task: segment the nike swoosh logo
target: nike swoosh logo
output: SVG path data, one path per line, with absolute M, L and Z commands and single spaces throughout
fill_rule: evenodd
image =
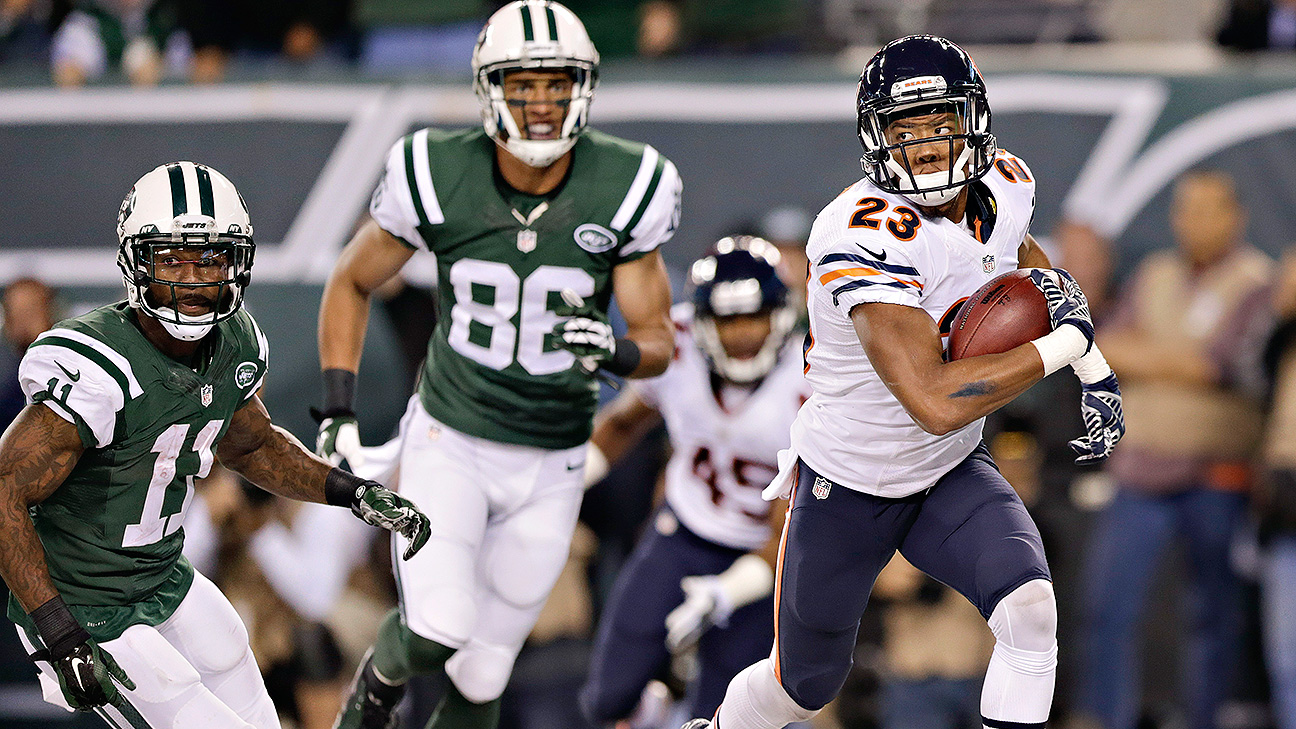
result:
M 877 253 L 861 245 L 857 244 L 863 251 L 880 261 L 886 261 L 886 251 L 880 252 L 882 253 Z
M 80 374 L 79 370 L 74 373 L 70 371 L 60 363 L 56 362 L 57 366 L 61 369 L 70 380 L 74 382 L 79 381 L 81 375 Z
M 585 462 L 581 462 L 576 464 L 567 464 L 566 469 L 568 471 L 575 471 L 579 469 L 583 469 L 585 465 Z

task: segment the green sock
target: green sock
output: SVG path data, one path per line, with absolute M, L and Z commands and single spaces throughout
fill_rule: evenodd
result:
M 501 703 L 499 697 L 484 704 L 477 704 L 470 701 L 459 692 L 452 682 L 448 682 L 447 694 L 441 701 L 424 729 L 496 729 L 499 723 Z
M 402 685 L 414 675 L 435 674 L 441 671 L 447 659 L 454 653 L 454 649 L 416 635 L 402 623 L 398 609 L 393 609 L 387 615 L 380 626 L 372 660 L 374 669 L 385 679 Z

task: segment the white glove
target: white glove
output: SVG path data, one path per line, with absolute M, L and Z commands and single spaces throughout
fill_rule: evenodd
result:
M 694 645 L 711 626 L 725 627 L 734 611 L 772 594 L 774 574 L 768 563 L 756 554 L 747 554 L 740 557 L 726 570 L 718 575 L 689 576 L 680 581 L 686 599 L 666 617 L 667 637 L 666 642 L 668 649 L 675 653 Z
M 353 471 L 364 466 L 365 458 L 358 431 L 358 425 L 354 416 L 341 416 L 334 418 L 325 418 L 320 424 L 316 447 L 316 453 L 327 460 L 334 466 L 339 466 L 345 458 Z

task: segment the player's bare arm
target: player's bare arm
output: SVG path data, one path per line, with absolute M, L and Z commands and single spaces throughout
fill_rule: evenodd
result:
M 1028 233 L 1019 247 L 1018 252 L 1018 268 L 1053 268 L 1047 255 L 1032 235 Z
M 344 249 L 327 282 L 323 294 L 318 323 L 319 352 L 322 369 L 343 369 L 354 373 L 358 370 L 365 334 L 369 310 L 369 300 L 372 292 L 395 275 L 413 255 L 413 251 L 371 219 L 364 223 Z
M 46 499 L 60 486 L 76 464 L 84 450 L 75 426 L 57 415 L 45 405 L 31 404 L 23 410 L 0 439 L 0 575 L 28 613 L 59 595 L 49 575 L 44 551 L 28 512 L 30 507 Z
M 325 483 L 332 466 L 326 461 L 307 450 L 303 444 L 287 431 L 271 422 L 268 412 L 258 396 L 253 396 L 249 402 L 235 413 L 226 435 L 217 446 L 217 454 L 223 464 L 264 490 L 295 500 L 325 503 Z
M 403 556 L 407 560 L 422 547 L 430 535 L 429 520 L 410 502 L 375 482 L 363 479 L 333 466 L 309 451 L 289 432 L 271 422 L 267 410 L 256 395 L 235 413 L 226 435 L 217 447 L 217 454 L 223 465 L 240 474 L 262 489 L 290 499 L 349 507 L 355 515 L 371 525 L 400 533 L 410 541 Z
M 884 383 L 919 426 L 930 434 L 941 435 L 954 431 L 998 409 L 1044 377 L 1044 366 L 1037 349 L 1028 343 L 1005 353 L 968 358 L 947 363 L 943 361 L 939 331 L 935 321 L 921 309 L 896 304 L 864 303 L 851 309 L 851 319 L 867 356 Z
M 629 390 L 618 397 L 596 417 L 591 443 L 598 448 L 610 464 L 615 463 L 650 431 L 663 421 L 659 411 L 647 403 L 633 391 Z
M 637 378 L 657 376 L 666 370 L 674 351 L 674 329 L 670 319 L 671 294 L 669 280 L 660 252 L 654 251 L 634 261 L 618 265 L 613 272 L 613 286 L 618 306 L 627 324 L 627 337 L 635 342 L 640 352 L 640 363 L 628 376 Z

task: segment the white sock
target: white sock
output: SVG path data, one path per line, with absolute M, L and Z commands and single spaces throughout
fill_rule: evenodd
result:
M 1058 651 L 1056 639 L 1056 608 L 1052 586 L 1048 581 L 1040 579 L 1027 582 L 1002 599 L 993 612 L 988 622 L 996 638 L 996 643 L 986 674 L 981 697 L 981 711 L 984 725 L 989 729 L 1022 729 L 1008 726 L 1002 723 L 1043 725 L 1049 717 L 1054 690 Z
M 800 707 L 785 691 L 774 674 L 772 661 L 767 658 L 739 672 L 730 682 L 723 702 L 718 712 L 714 729 L 781 729 L 791 723 L 808 720 L 819 712 Z

